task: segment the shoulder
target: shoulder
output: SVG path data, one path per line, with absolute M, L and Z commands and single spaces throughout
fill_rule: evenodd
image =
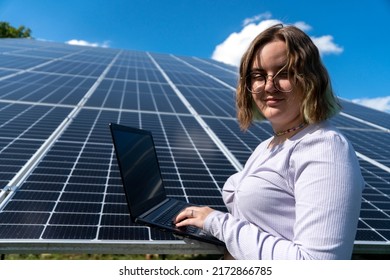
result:
M 290 168 L 293 178 L 297 178 L 304 174 L 305 180 L 309 181 L 316 177 L 317 181 L 321 175 L 326 181 L 333 180 L 333 182 L 339 181 L 336 185 L 340 185 L 342 180 L 347 185 L 353 182 L 360 185 L 364 186 L 363 180 L 361 174 L 360 167 L 356 153 L 352 146 L 345 136 L 336 128 L 332 125 L 328 123 L 320 123 L 312 127 L 296 142 L 291 154 L 290 163 Z
M 298 162 L 324 161 L 333 162 L 352 162 L 356 163 L 357 161 L 355 150 L 346 137 L 333 125 L 326 121 L 308 127 L 306 133 L 303 133 L 300 138 L 295 140 L 291 153 L 291 160 Z
M 271 142 L 272 138 L 272 137 L 269 138 L 259 143 L 257 147 L 254 150 L 251 155 L 248 159 L 249 160 L 255 158 L 256 158 L 263 153 L 268 150 L 269 143 Z
M 323 147 L 321 146 L 327 147 L 327 149 L 331 148 L 335 148 L 339 147 L 344 149 L 347 148 L 349 149 L 352 148 L 347 138 L 333 125 L 329 121 L 325 121 L 320 123 L 311 125 L 307 128 L 301 136 L 295 142 L 295 148 L 308 148 Z

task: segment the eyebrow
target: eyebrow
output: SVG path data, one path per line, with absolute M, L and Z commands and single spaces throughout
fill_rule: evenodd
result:
M 264 72 L 265 70 L 261 68 L 252 68 L 252 70 L 251 68 L 249 72 Z
M 254 68 L 250 69 L 250 72 L 266 72 L 265 69 L 264 69 L 260 67 L 256 67 L 258 68 Z M 284 65 L 278 65 L 276 68 L 278 69 L 277 72 L 281 71 L 282 69 L 287 67 L 287 64 L 282 64 Z
M 278 72 L 284 68 L 288 66 L 288 60 L 284 62 L 274 66 L 276 70 L 277 69 L 279 70 L 276 72 Z M 254 71 L 265 72 L 265 69 L 261 67 L 261 66 L 261 62 L 259 60 L 257 64 L 259 64 L 260 66 L 255 68 L 250 69 L 250 71 Z M 254 62 L 252 65 L 253 66 Z

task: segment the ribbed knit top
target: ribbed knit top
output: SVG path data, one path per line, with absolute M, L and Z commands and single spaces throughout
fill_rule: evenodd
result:
M 268 148 L 271 138 L 261 143 L 249 158 L 242 171 L 231 176 L 226 182 L 223 189 L 223 199 L 230 213 L 214 211 L 205 219 L 204 230 L 225 242 L 229 253 L 236 259 L 350 259 L 352 253 L 361 203 L 361 198 L 364 182 L 355 152 L 345 137 L 327 121 L 318 124 L 310 125 L 280 145 Z

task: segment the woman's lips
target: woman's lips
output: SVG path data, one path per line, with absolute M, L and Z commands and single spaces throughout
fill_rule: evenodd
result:
M 279 104 L 283 99 L 273 98 L 268 98 L 263 101 L 265 102 L 267 106 L 274 106 Z

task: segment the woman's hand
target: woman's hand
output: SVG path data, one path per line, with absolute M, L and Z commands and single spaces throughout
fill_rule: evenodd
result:
M 174 222 L 177 227 L 189 226 L 190 225 L 203 229 L 204 222 L 206 218 L 210 213 L 214 211 L 215 210 L 209 207 L 202 207 L 190 206 L 178 214 L 173 222 Z

